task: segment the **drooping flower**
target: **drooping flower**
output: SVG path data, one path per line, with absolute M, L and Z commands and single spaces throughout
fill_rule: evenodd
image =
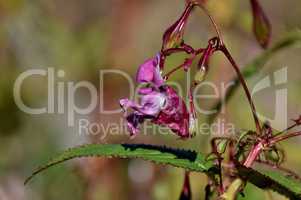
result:
M 128 99 L 121 99 L 120 102 L 121 107 L 126 111 L 130 108 L 133 112 L 126 116 L 127 124 L 128 129 L 131 135 L 136 135 L 139 131 L 139 125 L 145 121 L 146 119 L 150 119 L 152 123 L 163 126 L 168 126 L 171 130 L 182 138 L 187 138 L 190 136 L 189 131 L 189 124 L 190 116 L 188 111 L 184 102 L 178 95 L 174 89 L 169 86 L 165 85 L 160 87 L 158 91 L 154 89 L 153 91 L 149 93 L 142 96 L 139 104 L 136 103 Z
M 267 48 L 268 45 L 271 37 L 271 26 L 269 21 L 262 8 L 258 2 L 257 0 L 250 0 L 251 2 L 252 11 L 253 15 L 253 30 L 257 40 L 259 43 L 263 48 Z
M 136 75 L 136 80 L 138 83 L 145 84 L 144 87 L 140 88 L 138 92 L 141 96 L 139 104 L 129 99 L 120 99 L 120 105 L 125 112 L 128 129 L 131 135 L 136 135 L 139 131 L 139 125 L 148 119 L 153 123 L 162 126 L 166 126 L 182 138 L 187 138 L 190 136 L 189 129 L 191 126 L 190 120 L 191 116 L 186 107 L 185 103 L 173 88 L 167 85 L 161 75 L 160 68 L 161 56 L 159 52 L 155 57 L 147 60 L 141 65 L 140 65 Z M 126 111 L 131 110 L 129 114 Z
M 161 90 L 166 96 L 166 103 L 164 109 L 162 109 L 158 116 L 152 120 L 152 122 L 159 125 L 163 125 L 168 127 L 174 132 L 182 138 L 188 138 L 190 135 L 189 131 L 190 125 L 190 115 L 188 111 L 185 103 L 179 96 L 173 88 L 169 86 L 164 86 Z
M 126 116 L 127 123 L 127 126 L 131 135 L 135 135 L 140 132 L 139 131 L 139 125 L 144 122 L 145 119 L 154 118 L 158 115 L 165 103 L 166 99 L 165 95 L 157 91 L 152 91 L 142 96 L 141 99 L 140 104 L 138 104 L 128 99 L 121 99 L 120 101 L 120 105 L 126 112 L 129 108 L 135 111 Z
M 136 111 L 144 115 L 155 116 L 158 114 L 164 105 L 166 100 L 166 97 L 164 93 L 161 93 L 157 91 L 153 91 L 149 93 L 142 96 L 141 99 L 140 104 L 138 104 L 130 100 L 126 99 L 122 99 L 120 100 L 120 104 L 124 110 L 127 110 L 129 108 L 131 108 Z

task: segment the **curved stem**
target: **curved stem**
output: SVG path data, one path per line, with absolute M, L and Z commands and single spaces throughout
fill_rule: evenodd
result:
M 168 80 L 169 76 L 171 75 L 178 70 L 188 65 L 191 65 L 192 61 L 200 54 L 205 50 L 203 49 L 199 49 L 195 51 L 191 57 L 186 59 L 185 62 L 178 66 L 174 68 L 163 76 L 165 80 Z
M 197 3 L 197 6 L 202 9 L 204 13 L 208 16 L 214 28 L 217 35 L 220 40 L 220 44 L 222 45 L 224 44 L 222 35 L 220 29 L 219 29 L 217 24 L 213 18 L 210 14 L 206 7 L 203 5 L 199 3 Z
M 219 44 L 221 48 L 222 53 L 223 52 L 234 68 L 243 87 L 249 102 L 252 112 L 256 127 L 257 133 L 260 134 L 261 134 L 261 128 L 258 117 L 256 113 L 256 109 L 254 104 L 250 93 L 246 83 L 239 69 L 239 68 L 234 60 L 226 47 L 225 47 L 221 32 L 218 27 L 217 24 L 213 18 L 210 14 L 208 10 L 202 4 L 198 3 L 197 2 L 197 6 L 199 6 L 205 13 L 209 18 L 214 28 L 219 39 Z
M 243 76 L 240 71 L 238 66 L 236 63 L 228 50 L 225 45 L 221 45 L 220 49 L 224 54 L 227 58 L 236 72 L 238 76 L 238 78 L 242 85 L 246 95 L 251 108 L 252 112 L 256 127 L 257 133 L 258 134 L 260 135 L 262 131 L 261 128 L 259 120 L 257 115 L 255 106 L 253 102 L 252 97 L 250 93 L 247 85 Z
M 164 81 L 165 80 L 169 80 L 168 79 L 170 76 L 171 75 L 178 70 L 182 68 L 183 68 L 184 64 L 184 63 L 174 68 L 163 76 Z
M 186 52 L 184 53 L 189 54 L 190 54 L 194 52 L 194 51 L 193 49 L 189 49 L 185 46 L 186 47 L 172 48 L 162 51 L 162 54 L 167 57 L 168 56 L 169 56 L 174 53 Z

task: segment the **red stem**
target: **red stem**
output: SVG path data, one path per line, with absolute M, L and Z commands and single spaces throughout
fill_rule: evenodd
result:
M 183 67 L 185 64 L 185 63 L 182 64 L 174 68 L 165 75 L 163 76 L 164 80 L 168 80 L 168 79 L 170 76 L 172 74 Z
M 193 90 L 195 86 L 194 87 L 194 83 L 190 88 L 189 93 L 189 99 L 190 107 L 190 111 L 192 114 L 195 120 L 197 117 L 194 104 L 193 99 Z
M 209 12 L 203 4 L 197 3 L 197 4 L 204 12 L 209 18 L 216 32 L 217 36 L 220 40 L 221 45 L 223 45 L 224 44 L 222 35 L 220 30 L 219 29 L 217 24 L 213 18 L 210 14 Z
M 258 134 L 260 135 L 262 131 L 261 128 L 260 123 L 258 117 L 256 113 L 256 109 L 252 99 L 252 97 L 249 91 L 248 87 L 242 74 L 241 73 L 239 68 L 237 64 L 236 63 L 228 50 L 225 45 L 222 45 L 220 48 L 220 49 L 224 54 L 227 58 L 236 72 L 240 81 L 242 85 L 246 95 L 251 108 L 252 112 L 256 127 L 257 133 Z
M 301 132 L 293 132 L 295 133 L 291 133 L 284 135 L 280 135 L 282 136 L 275 137 L 270 141 L 270 145 L 273 145 L 284 140 L 289 139 L 293 137 L 301 136 Z
M 280 135 L 298 126 L 298 124 L 294 124 L 284 130 L 280 132 L 279 132 L 274 135 L 275 137 Z
M 261 152 L 263 148 L 263 147 L 262 143 L 259 143 L 254 146 L 252 148 L 248 156 L 243 165 L 249 168 L 250 167 L 251 167 L 254 162 L 254 160 L 255 162 L 257 158 Z
M 290 133 L 285 135 L 281 135 L 277 137 L 275 137 L 271 140 L 266 143 L 268 144 L 263 144 L 263 142 L 260 142 L 254 146 L 253 147 L 250 152 L 247 158 L 244 163 L 244 166 L 249 167 L 251 167 L 255 160 L 256 162 L 257 158 L 261 152 L 263 150 L 264 146 L 272 146 L 279 142 L 289 139 L 293 137 L 301 136 L 301 132 L 293 132 L 295 133 Z
M 191 57 L 186 59 L 185 62 L 178 66 L 174 68 L 165 75 L 163 76 L 165 80 L 168 80 L 169 76 L 178 70 L 184 67 L 195 59 L 195 57 L 196 57 L 204 51 L 206 49 L 201 49 L 203 48 L 196 50 Z

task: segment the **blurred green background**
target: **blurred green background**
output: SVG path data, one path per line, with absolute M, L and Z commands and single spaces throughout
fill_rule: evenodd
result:
M 117 69 L 125 71 L 133 77 L 139 64 L 156 53 L 161 47 L 161 39 L 165 29 L 175 21 L 184 9 L 184 0 L 179 1 L 167 0 L 113 0 L 109 1 L 99 0 L 68 0 L 64 1 L 54 0 L 0 0 L 0 7 L 0 136 L 0 200 L 45 200 L 62 199 L 66 200 L 135 199 L 177 199 L 181 189 L 184 171 L 175 168 L 160 166 L 138 160 L 98 159 L 82 159 L 72 161 L 54 168 L 39 176 L 24 188 L 23 182 L 36 166 L 47 160 L 57 152 L 72 146 L 89 142 L 106 143 L 116 143 L 120 142 L 161 144 L 207 152 L 209 137 L 205 135 L 199 135 L 191 140 L 181 141 L 172 135 L 162 135 L 142 134 L 131 140 L 123 133 L 102 138 L 95 136 L 79 134 L 78 126 L 68 127 L 66 114 L 53 114 L 31 115 L 23 112 L 14 104 L 13 87 L 16 78 L 23 72 L 30 69 L 46 69 L 50 67 L 64 70 L 66 75 L 58 81 L 89 81 L 105 94 L 102 102 L 107 109 L 118 108 L 118 100 L 127 96 L 128 86 L 122 78 L 110 77 L 105 80 L 104 85 L 99 85 L 99 69 Z M 241 66 L 249 62 L 262 51 L 254 39 L 251 27 L 252 20 L 249 1 L 230 0 L 226 1 L 211 0 L 207 6 L 220 25 L 226 41 L 234 57 Z M 260 112 L 273 119 L 274 112 L 273 101 L 277 87 L 288 88 L 288 119 L 296 118 L 301 111 L 300 93 L 301 77 L 301 46 L 282 51 L 271 59 L 257 77 L 247 81 L 250 87 L 262 78 L 283 67 L 288 67 L 288 83 L 263 90 L 255 96 L 255 102 Z M 279 1 L 261 0 L 262 4 L 273 26 L 272 44 L 288 32 L 301 28 L 301 2 L 296 0 Z M 237 128 L 254 129 L 253 122 L 241 89 L 227 105 L 227 111 L 224 117 L 228 122 L 235 123 Z M 195 12 L 189 24 L 186 40 L 195 47 L 206 45 L 207 41 L 214 33 L 205 15 L 199 12 Z M 27 105 L 35 107 L 47 104 L 47 80 L 41 76 L 27 80 L 22 89 L 22 96 Z M 300 137 L 281 144 L 287 151 L 286 166 L 301 174 Z M 209 80 L 216 82 L 228 80 L 235 75 L 223 57 L 218 55 L 213 58 Z M 123 114 L 105 115 L 96 111 L 87 116 L 78 116 L 76 120 L 83 118 L 105 125 L 111 122 L 119 123 Z M 192 173 L 193 199 L 203 199 L 206 177 L 201 174 Z M 274 193 L 266 193 L 248 184 L 245 199 L 285 199 Z M 75 96 L 79 106 L 85 106 L 89 97 L 86 92 L 80 92 Z M 168 65 L 173 66 L 180 62 L 180 58 L 172 57 L 168 61 Z M 173 80 L 184 82 L 181 74 L 177 73 Z M 200 122 L 206 118 L 200 114 Z M 209 102 L 199 102 L 205 106 Z

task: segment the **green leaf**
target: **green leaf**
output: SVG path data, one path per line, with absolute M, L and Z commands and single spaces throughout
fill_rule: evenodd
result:
M 270 59 L 282 50 L 291 47 L 301 44 L 301 32 L 299 29 L 298 31 L 294 31 L 286 34 L 283 38 L 270 48 L 266 50 L 243 68 L 242 69 L 242 75 L 243 75 L 245 79 L 250 78 L 257 74 L 264 66 L 267 62 Z M 226 91 L 225 98 L 225 102 L 228 102 L 240 86 L 240 82 L 238 78 L 234 78 L 232 81 L 234 84 Z M 223 105 L 222 99 L 213 106 L 211 110 L 216 110 L 217 112 L 216 113 L 209 116 L 208 121 L 209 123 L 213 123 L 215 119 L 221 110 Z
M 212 161 L 206 159 L 205 156 L 200 153 L 194 151 L 178 149 L 171 148 L 163 146 L 158 146 L 142 144 L 90 144 L 81 146 L 69 149 L 60 154 L 59 154 L 47 163 L 34 171 L 32 175 L 26 179 L 25 184 L 29 181 L 36 175 L 52 166 L 56 165 L 63 162 L 74 158 L 100 156 L 108 157 L 131 158 L 138 158 L 154 162 L 157 164 L 171 165 L 171 166 L 183 168 L 188 171 L 205 172 L 203 173 L 214 171 L 216 168 Z
M 171 148 L 163 146 L 158 146 L 142 144 L 90 144 L 81 146 L 69 149 L 60 154 L 59 154 L 47 163 L 34 171 L 32 175 L 26 179 L 25 184 L 29 182 L 34 176 L 47 169 L 55 165 L 74 158 L 89 157 L 101 157 L 138 158 L 153 162 L 157 164 L 170 165 L 176 167 L 182 168 L 188 171 L 191 171 L 207 173 L 208 175 L 217 174 L 218 172 L 217 168 L 212 161 L 207 159 L 203 154 L 194 151 Z M 300 180 L 276 170 L 270 170 L 263 169 L 257 170 L 240 166 L 239 165 L 238 170 L 240 177 L 263 189 L 271 189 L 285 195 L 286 196 L 293 199 L 301 199 L 301 182 Z
M 238 167 L 239 174 L 243 179 L 247 180 L 258 187 L 262 189 L 270 189 L 284 195 L 290 199 L 301 200 L 301 180 L 300 180 L 292 175 L 284 172 L 280 170 L 269 168 L 270 169 L 265 168 L 263 169 L 254 169 L 248 168 L 241 166 Z

